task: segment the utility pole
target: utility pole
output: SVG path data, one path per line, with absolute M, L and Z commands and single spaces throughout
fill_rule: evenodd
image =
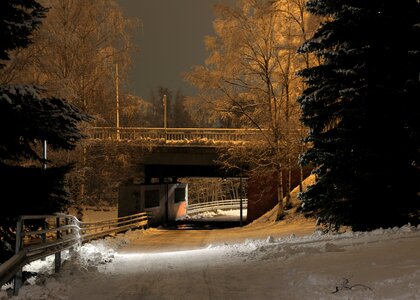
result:
M 116 120 L 117 136 L 117 140 L 120 140 L 120 123 L 119 104 L 119 82 L 118 67 L 118 63 L 116 63 L 115 70 L 115 76 L 116 84 L 115 82 L 116 88 Z
M 163 101 L 164 117 L 164 127 L 166 133 L 167 125 L 167 98 L 166 94 L 164 95 L 163 96 Z
M 164 122 L 163 126 L 164 124 L 165 138 L 165 143 L 167 139 L 167 97 L 165 93 L 163 96 L 163 104 Z

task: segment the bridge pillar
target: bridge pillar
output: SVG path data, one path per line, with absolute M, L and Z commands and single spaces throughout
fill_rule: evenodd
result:
M 249 223 L 257 219 L 271 209 L 278 203 L 277 190 L 278 183 L 277 179 L 276 172 L 264 172 L 263 174 L 253 175 L 248 180 L 248 199 L 247 218 L 247 222 Z
M 186 184 L 174 182 L 164 182 L 166 183 L 141 184 L 127 183 L 120 185 L 119 190 L 118 216 L 122 217 L 141 212 L 147 212 L 151 213 L 151 220 L 148 222 L 153 226 L 164 224 L 169 224 L 173 222 L 178 218 L 185 217 L 186 213 L 186 207 L 188 199 L 188 185 Z

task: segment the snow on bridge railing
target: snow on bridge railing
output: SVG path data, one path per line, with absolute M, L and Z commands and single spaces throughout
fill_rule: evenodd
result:
M 23 266 L 31 262 L 55 254 L 55 271 L 58 272 L 61 265 L 61 252 L 65 250 L 70 249 L 84 242 L 134 228 L 143 227 L 148 226 L 148 214 L 144 212 L 138 214 L 96 222 L 81 222 L 75 216 L 63 214 L 45 215 L 23 216 L 18 218 L 16 230 L 16 254 L 4 263 L 0 265 L 0 288 L 14 277 L 14 293 L 16 296 L 22 283 L 22 270 Z M 31 230 L 24 221 L 37 221 L 39 226 L 37 230 Z
M 155 143 L 169 145 L 190 144 L 213 145 L 219 143 L 244 143 L 256 138 L 260 131 L 255 129 L 235 129 L 213 128 L 151 128 L 129 127 L 92 127 L 86 128 L 85 132 L 90 139 L 109 140 L 132 140 L 149 141 Z
M 190 204 L 187 207 L 187 213 L 188 215 L 192 214 L 196 214 L 207 211 L 218 210 L 223 210 L 240 209 L 241 205 L 241 200 L 242 202 L 242 209 L 247 209 L 248 199 L 230 199 L 228 200 L 223 200 L 215 201 Z

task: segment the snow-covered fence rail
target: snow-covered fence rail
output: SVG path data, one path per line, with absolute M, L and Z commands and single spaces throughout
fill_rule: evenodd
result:
M 171 144 L 196 143 L 205 145 L 210 143 L 204 143 L 209 141 L 222 143 L 225 142 L 245 142 L 256 138 L 260 131 L 253 129 L 235 129 L 213 128 L 151 128 L 129 127 L 91 127 L 86 129 L 85 131 L 89 139 L 110 140 L 141 140 L 166 144 L 171 145 Z
M 206 202 L 201 203 L 189 204 L 187 207 L 187 214 L 196 214 L 207 211 L 216 210 L 221 210 L 240 209 L 241 207 L 241 199 L 228 199 L 230 200 L 225 200 Z M 246 209 L 247 207 L 247 203 L 248 203 L 247 199 L 242 199 L 242 209 Z
M 147 213 L 139 213 L 133 215 L 96 222 L 82 222 L 72 215 L 59 214 L 49 215 L 21 216 L 18 218 L 16 230 L 16 254 L 4 263 L 0 265 L 0 287 L 13 278 L 14 278 L 14 294 L 16 294 L 22 283 L 22 269 L 24 265 L 31 262 L 55 254 L 55 271 L 58 272 L 61 265 L 61 252 L 68 249 L 72 250 L 72 248 L 83 242 L 127 230 L 133 228 L 144 227 L 148 225 L 148 217 Z M 31 230 L 34 225 L 30 227 L 24 221 L 37 222 L 41 229 Z

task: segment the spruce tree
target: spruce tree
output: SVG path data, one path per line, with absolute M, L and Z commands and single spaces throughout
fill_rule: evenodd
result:
M 1 42 L 0 51 L 0 61 L 5 61 L 9 59 L 9 51 L 28 46 L 31 42 L 30 37 L 33 31 L 40 25 L 42 20 L 45 16 L 47 9 L 45 8 L 36 1 L 32 0 L 22 0 L 18 1 L 14 0 L 4 0 L 0 2 L 0 38 Z
M 317 217 L 320 223 L 337 228 L 341 225 L 347 225 L 356 230 L 362 230 L 399 225 L 409 222 L 418 223 L 420 207 L 419 113 L 420 91 L 420 3 L 416 0 L 395 1 L 377 0 L 314 0 L 308 2 L 307 8 L 311 13 L 324 17 L 324 22 L 312 38 L 302 45 L 300 52 L 313 53 L 318 57 L 320 64 L 300 72 L 306 81 L 307 86 L 299 100 L 303 113 L 302 122 L 311 129 L 307 140 L 311 147 L 302 157 L 301 163 L 314 165 L 317 182 L 301 195 L 304 211 Z
M 1 188 L 0 207 L 0 263 L 12 254 L 11 249 L 14 245 L 14 229 L 18 215 L 27 214 L 46 214 L 60 211 L 71 203 L 65 185 L 65 176 L 71 165 L 51 166 L 46 169 L 42 168 L 43 160 L 41 156 L 41 144 L 45 139 L 52 149 L 59 149 L 70 150 L 74 148 L 77 141 L 83 137 L 77 126 L 80 121 L 90 121 L 90 117 L 83 113 L 77 108 L 69 104 L 65 100 L 46 96 L 43 88 L 24 84 L 0 84 L 0 182 Z M 0 73 L 4 67 L 12 51 L 29 45 L 31 41 L 31 33 L 39 26 L 47 10 L 34 0 L 1 0 L 0 5 Z

